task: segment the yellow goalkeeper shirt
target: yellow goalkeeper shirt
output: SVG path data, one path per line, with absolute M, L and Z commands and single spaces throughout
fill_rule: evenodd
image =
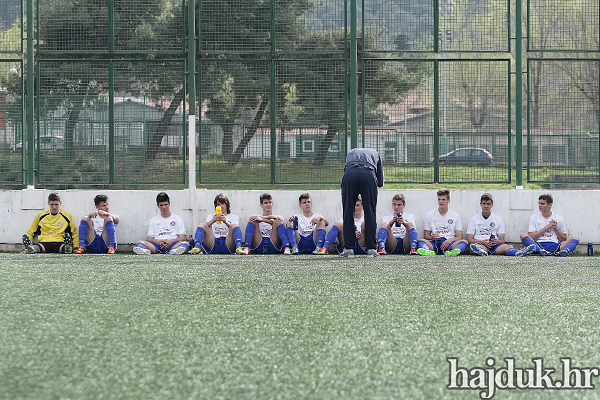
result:
M 76 246 L 79 242 L 78 233 L 71 214 L 61 209 L 60 209 L 58 214 L 52 215 L 48 209 L 37 214 L 30 228 L 27 232 L 27 234 L 31 240 L 35 235 L 39 235 L 38 240 L 40 242 L 63 242 L 63 236 L 65 232 L 69 232 L 73 238 L 73 242 Z

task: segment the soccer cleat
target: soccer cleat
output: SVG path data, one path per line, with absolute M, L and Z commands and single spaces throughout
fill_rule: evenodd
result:
M 540 255 L 543 256 L 551 256 L 552 254 L 552 253 L 543 248 L 541 248 L 541 249 Z
M 375 257 L 379 255 L 378 251 L 375 249 L 368 249 L 367 252 L 367 257 Z
M 514 255 L 517 257 L 519 257 L 531 254 L 531 253 L 535 252 L 535 245 L 533 244 L 531 244 L 522 249 L 518 250 L 516 254 Z
M 113 247 L 109 246 L 107 250 L 107 254 L 115 254 L 115 249 Z
M 475 255 L 484 256 L 488 256 L 488 252 L 475 244 L 476 243 L 472 243 L 469 247 L 471 252 L 471 254 Z
M 293 255 L 297 255 L 299 252 L 297 246 L 295 246 L 291 248 L 291 254 Z
M 417 254 L 423 256 L 435 256 L 435 252 L 434 251 L 422 248 L 418 248 L 417 250 Z
M 317 247 L 313 250 L 312 254 L 314 255 L 318 255 L 321 249 L 321 247 Z
M 417 249 L 415 247 L 411 247 L 410 251 L 410 255 L 418 255 Z
M 286 246 L 283 253 L 285 255 L 290 255 L 292 254 L 291 251 L 290 247 Z
M 240 247 L 237 247 L 235 252 L 236 252 L 237 255 L 242 255 L 246 254 L 243 247 L 242 246 L 238 246 Z
M 378 254 L 381 255 L 385 255 L 386 253 L 385 248 L 384 246 L 380 246 L 377 251 Z
M 133 252 L 138 255 L 150 255 L 151 253 L 151 251 L 149 249 L 135 246 L 134 248 L 133 246 Z
M 35 249 L 33 245 L 28 245 L 25 251 L 28 254 L 34 254 L 36 253 Z
M 187 250 L 184 246 L 180 246 L 178 247 L 173 249 L 169 251 L 169 254 L 174 255 L 180 255 L 184 254 Z
M 79 246 L 72 252 L 75 254 L 83 254 L 84 250 L 83 246 Z M 109 249 L 112 249 L 114 254 L 114 248 L 113 250 L 110 246 Z
M 201 249 L 198 247 L 193 247 L 187 252 L 190 254 L 194 255 L 201 254 Z M 237 253 L 237 250 L 236 251 Z
M 24 248 L 26 248 L 32 244 L 31 240 L 28 236 L 27 234 L 24 234 L 22 238 L 23 245 L 26 247 Z
M 350 258 L 354 257 L 354 250 L 352 249 L 344 249 L 340 254 L 340 256 Z
M 570 253 L 571 252 L 566 249 L 564 249 L 558 253 L 558 256 L 565 257 L 569 255 Z
M 460 253 L 460 249 L 456 248 L 450 251 L 446 251 L 444 254 L 445 256 L 450 257 L 454 257 L 459 255 Z
M 327 247 L 323 246 L 324 247 L 321 247 L 317 254 L 320 255 L 326 255 L 328 254 L 328 250 Z
M 244 247 L 244 254 L 246 255 L 250 255 L 251 253 L 251 251 L 249 247 Z
M 64 253 L 67 254 L 71 254 L 73 251 L 73 243 L 71 235 L 67 232 L 63 235 L 64 251 Z

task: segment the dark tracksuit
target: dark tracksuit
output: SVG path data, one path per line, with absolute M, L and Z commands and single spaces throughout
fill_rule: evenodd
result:
M 356 238 L 354 227 L 354 209 L 359 193 L 362 198 L 365 226 L 365 241 L 367 249 L 376 249 L 377 245 L 376 235 L 377 227 L 376 216 L 377 194 L 377 187 L 382 187 L 384 182 L 382 163 L 379 153 L 373 149 L 357 148 L 348 152 L 341 186 L 343 211 L 343 231 L 345 247 L 349 249 L 353 248 Z

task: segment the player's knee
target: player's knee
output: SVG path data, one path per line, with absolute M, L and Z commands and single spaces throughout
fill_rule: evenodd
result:
M 88 217 L 90 216 L 84 216 L 83 218 L 82 216 L 82 221 L 84 221 L 88 223 L 89 225 L 91 222 L 91 218 Z
M 520 240 L 522 240 L 529 235 L 525 233 L 522 233 L 520 236 Z
M 574 240 L 579 241 L 581 240 L 577 237 L 573 237 L 569 240 Z

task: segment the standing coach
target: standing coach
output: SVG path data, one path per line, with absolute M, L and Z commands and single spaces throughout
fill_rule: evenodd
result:
M 376 246 L 377 248 L 376 235 L 377 225 L 376 220 L 377 188 L 383 186 L 384 180 L 381 157 L 376 150 L 364 148 L 355 148 L 348 152 L 341 186 L 343 211 L 343 235 L 346 248 L 340 254 L 345 257 L 352 257 L 354 253 L 353 249 L 356 239 L 354 223 L 354 207 L 359 194 L 361 195 L 364 209 L 365 231 L 365 244 L 367 248 L 367 255 L 372 257 L 377 256 Z

